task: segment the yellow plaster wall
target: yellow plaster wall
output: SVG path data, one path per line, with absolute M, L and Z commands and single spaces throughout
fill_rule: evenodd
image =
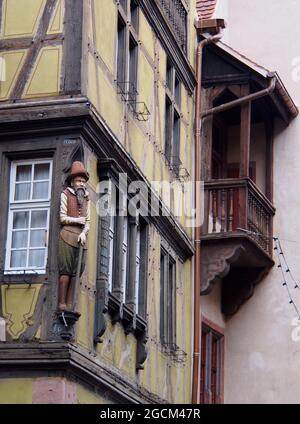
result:
M 93 8 L 94 12 L 94 16 L 91 17 L 92 39 L 93 43 L 102 59 L 111 72 L 114 72 L 114 64 L 116 55 L 115 42 L 115 36 L 116 32 L 111 29 L 116 28 L 117 24 L 117 17 L 116 10 L 114 2 L 105 0 L 91 0 L 91 4 Z
M 139 54 L 138 71 L 138 84 L 137 89 L 139 93 L 138 100 L 144 102 L 147 106 L 150 113 L 150 118 L 145 124 L 145 130 L 153 134 L 154 130 L 154 89 L 153 91 L 154 83 L 154 72 L 153 68 L 147 59 L 145 55 L 141 49 Z
M 106 74 L 104 74 L 100 67 L 99 63 L 92 54 L 88 54 L 87 83 L 87 96 L 96 109 L 100 112 L 104 119 L 116 135 L 121 138 L 123 123 L 123 108 L 124 106 L 117 94 L 116 86 L 108 79 Z
M 77 384 L 76 393 L 77 391 L 77 403 L 80 404 L 107 404 L 111 403 L 100 394 L 93 391 L 81 385 Z
M 8 100 L 11 93 L 18 78 L 24 71 L 23 66 L 30 48 L 20 50 L 20 41 L 30 39 L 30 36 L 34 40 L 38 28 L 46 5 L 46 0 L 4 0 L 2 4 L 2 16 L 0 40 L 11 39 L 7 41 L 9 47 L 5 46 L 0 52 L 1 64 L 1 68 L 5 67 L 5 77 L 0 80 L 0 101 Z M 57 41 L 57 45 L 46 46 L 41 48 L 34 63 L 31 64 L 31 71 L 27 79 L 24 91 L 20 97 L 25 99 L 30 98 L 56 96 L 60 94 L 61 72 L 63 49 L 61 41 Z M 64 0 L 58 0 L 57 5 L 51 17 L 47 34 L 52 36 L 63 32 L 63 22 L 65 5 Z M 22 39 L 16 43 L 15 48 L 12 43 L 14 38 Z
M 136 341 L 133 335 L 125 335 L 123 328 L 119 323 L 113 325 L 108 315 L 107 317 L 107 327 L 102 339 L 102 343 L 97 345 L 97 354 L 105 361 L 109 364 L 121 370 L 125 373 L 127 377 L 136 378 L 136 373 L 135 369 L 136 363 Z
M 4 0 L 2 12 L 1 38 L 10 38 L 26 36 L 32 36 L 36 30 L 46 2 L 46 0 Z
M 15 82 L 18 77 L 26 56 L 26 50 L 24 49 L 22 50 L 17 50 L 9 52 L 4 52 L 0 53 L 1 63 L 1 70 L 4 71 L 0 83 L 0 100 L 6 100 L 9 96 L 12 88 Z
M 47 33 L 48 34 L 55 34 L 63 32 L 63 28 L 64 8 L 64 0 L 59 0 L 56 7 L 51 21 L 50 22 L 49 29 Z
M 58 95 L 60 90 L 60 76 L 61 72 L 62 50 L 62 46 L 56 46 L 52 47 L 46 47 L 41 50 L 37 59 L 36 64 L 27 83 L 24 91 L 23 98 L 42 97 L 52 95 Z
M 41 285 L 35 285 L 29 286 L 26 284 L 19 284 L 21 285 L 1 286 L 1 294 L 3 315 L 6 321 L 7 331 L 12 339 L 18 339 L 28 326 L 32 324 L 32 319 Z
M 139 17 L 139 38 L 142 44 L 145 48 L 151 58 L 154 58 L 155 52 L 155 40 L 156 38 L 144 14 L 140 12 Z
M 32 404 L 32 379 L 26 378 L 16 378 L 12 379 L 0 378 L 0 404 Z

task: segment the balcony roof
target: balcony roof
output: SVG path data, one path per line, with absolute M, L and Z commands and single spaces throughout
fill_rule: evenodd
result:
M 269 96 L 274 110 L 281 117 L 288 123 L 298 115 L 299 111 L 279 76 L 277 72 L 272 72 L 251 60 L 223 42 L 219 41 L 218 43 L 209 45 L 204 52 L 203 79 L 203 86 L 208 86 L 225 83 L 239 84 L 252 82 L 257 86 L 257 90 L 268 87 L 268 80 L 273 76 L 276 80 L 276 84 L 274 92 Z M 204 39 L 207 35 L 200 34 Z

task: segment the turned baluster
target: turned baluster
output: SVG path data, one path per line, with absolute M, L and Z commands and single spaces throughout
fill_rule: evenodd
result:
M 213 233 L 216 232 L 216 227 L 217 209 L 217 192 L 216 190 L 212 190 L 212 224 L 213 224 L 212 231 Z
M 233 231 L 233 189 L 230 189 L 229 192 L 229 209 L 228 214 L 229 212 L 228 221 L 228 231 Z
M 225 222 L 226 214 L 226 202 L 225 195 L 226 197 L 226 192 L 223 188 L 221 191 L 221 232 L 225 232 L 226 230 Z

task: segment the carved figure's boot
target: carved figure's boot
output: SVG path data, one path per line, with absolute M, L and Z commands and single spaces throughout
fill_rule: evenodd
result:
M 66 306 L 67 310 L 72 311 L 73 311 L 74 300 L 75 284 L 75 280 L 77 280 L 73 277 L 70 282 L 67 292 L 66 299 Z
M 61 311 L 67 309 L 66 300 L 67 293 L 70 281 L 70 277 L 68 276 L 61 275 L 59 279 L 59 284 L 58 303 L 58 309 Z

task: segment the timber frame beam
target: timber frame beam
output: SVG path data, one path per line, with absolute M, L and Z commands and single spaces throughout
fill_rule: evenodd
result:
M 41 343 L 33 342 L 31 343 L 0 343 L 0 374 L 10 372 L 20 372 L 28 377 L 31 373 L 35 375 L 38 371 L 43 375 L 51 376 L 51 374 L 56 375 L 58 371 L 64 376 L 72 379 L 77 378 L 97 388 L 102 388 L 119 403 L 131 403 L 135 404 L 148 403 L 167 403 L 167 401 L 152 394 L 137 384 L 115 372 L 113 368 L 103 363 L 98 358 L 95 362 L 95 357 L 89 354 L 84 350 L 79 347 L 72 344 L 57 342 Z

